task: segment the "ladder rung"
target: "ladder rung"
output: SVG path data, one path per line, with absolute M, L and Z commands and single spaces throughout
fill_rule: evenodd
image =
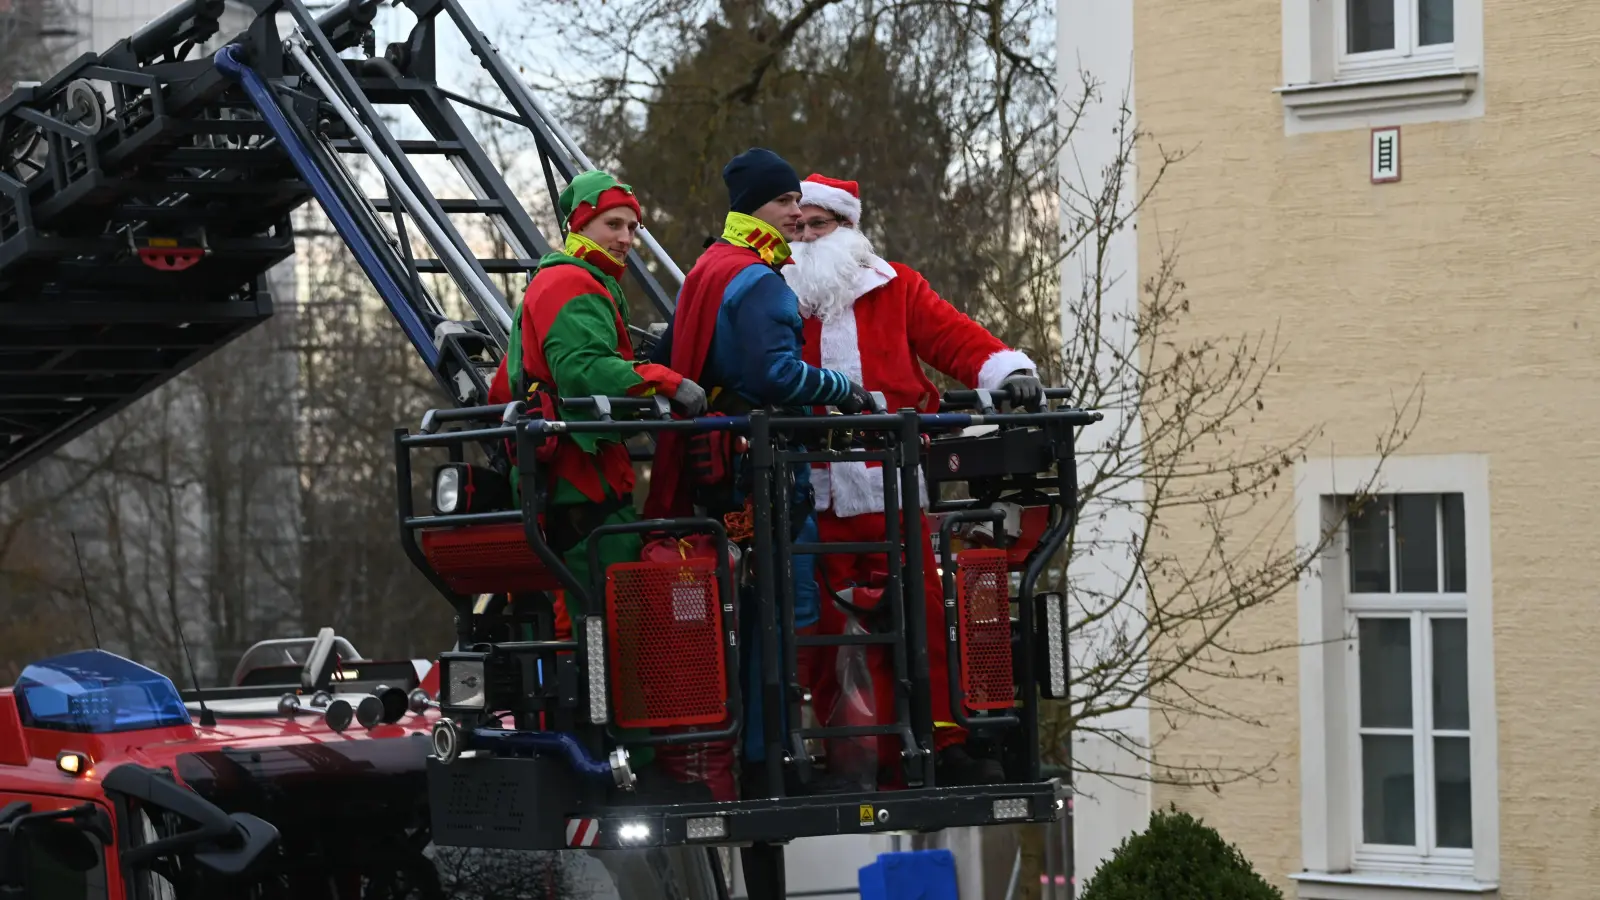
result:
M 459 199 L 437 199 L 436 201 L 445 213 L 497 213 L 504 212 L 506 207 L 503 202 L 495 200 Z M 380 212 L 393 212 L 394 204 L 385 196 L 384 198 L 370 198 L 373 207 Z
M 397 142 L 403 152 L 410 154 L 435 155 L 447 155 L 463 153 L 464 148 L 463 142 L 458 141 L 398 140 Z M 345 153 L 361 153 L 365 150 L 355 139 L 337 139 L 329 142 L 335 150 Z
M 478 262 L 486 273 L 504 273 L 531 272 L 538 268 L 539 261 L 532 259 L 479 259 Z M 424 274 L 442 274 L 448 271 L 439 259 L 416 259 L 415 264 L 418 272 Z

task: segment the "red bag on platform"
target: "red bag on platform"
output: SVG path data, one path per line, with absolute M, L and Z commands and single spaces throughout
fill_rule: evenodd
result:
M 694 534 L 684 538 L 668 536 L 648 541 L 642 548 L 640 560 L 644 562 L 659 563 L 669 563 L 685 559 L 702 558 L 715 558 L 715 541 L 710 535 Z

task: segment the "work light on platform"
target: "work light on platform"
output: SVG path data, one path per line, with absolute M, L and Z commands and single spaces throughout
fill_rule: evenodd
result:
M 485 675 L 486 655 L 479 653 L 441 653 L 440 665 L 443 669 L 441 680 L 441 706 L 447 709 L 468 710 L 483 710 L 487 703 L 487 685 Z
M 433 499 L 436 514 L 445 515 L 454 514 L 461 504 L 465 467 L 457 464 L 448 464 L 437 469 L 435 475 Z

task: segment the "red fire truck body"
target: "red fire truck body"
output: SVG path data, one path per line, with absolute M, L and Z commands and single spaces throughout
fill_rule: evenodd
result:
M 311 650 L 307 665 L 242 666 L 232 687 L 206 691 L 207 703 L 186 700 L 167 677 L 108 652 L 87 649 L 28 665 L 14 687 L 0 689 L 0 896 L 115 898 L 192 896 L 213 875 L 244 896 L 273 896 L 297 880 L 280 862 L 288 849 L 308 842 L 295 828 L 324 814 L 305 798 L 321 797 L 336 805 L 360 791 L 362 779 L 385 778 L 399 807 L 423 803 L 422 772 L 429 729 L 439 716 L 431 698 L 437 691 L 436 673 L 427 661 L 372 662 L 329 652 L 337 639 L 327 630 L 316 640 L 263 643 L 282 656 L 284 643 L 298 643 Z M 346 885 L 327 897 L 361 897 L 372 876 L 356 864 L 342 873 Z M 351 811 L 357 825 L 370 834 L 407 827 L 398 818 L 380 822 L 356 801 Z M 171 850 L 150 849 L 165 840 Z

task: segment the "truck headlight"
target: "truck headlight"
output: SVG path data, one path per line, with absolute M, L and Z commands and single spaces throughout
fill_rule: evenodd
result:
M 443 668 L 441 683 L 441 706 L 445 708 L 479 710 L 485 709 L 487 702 L 487 686 L 485 674 L 485 654 L 441 654 L 440 664 Z

